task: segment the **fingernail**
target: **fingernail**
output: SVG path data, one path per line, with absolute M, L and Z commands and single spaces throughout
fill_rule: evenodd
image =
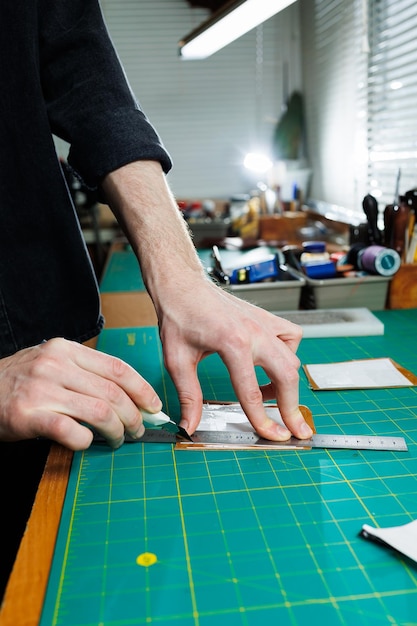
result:
M 123 437 L 116 442 L 116 441 L 111 442 L 111 447 L 116 450 L 117 449 L 118 449 L 124 444 L 125 440 L 125 436 L 123 436 Z
M 305 422 L 301 425 L 300 429 L 300 433 L 303 439 L 304 438 L 308 438 L 312 436 L 313 432 L 310 426 Z
M 152 400 L 151 405 L 151 407 L 157 410 L 158 411 L 162 410 L 162 403 L 160 399 L 157 395 L 155 395 Z
M 275 433 L 276 436 L 282 441 L 289 439 L 291 435 L 291 432 L 284 426 L 271 421 L 272 423 L 271 433 Z
M 179 423 L 179 425 L 183 428 L 188 432 L 189 423 L 187 419 L 181 419 Z
M 144 435 L 145 429 L 145 428 L 142 422 L 138 430 L 133 434 L 130 436 L 134 439 L 139 439 Z

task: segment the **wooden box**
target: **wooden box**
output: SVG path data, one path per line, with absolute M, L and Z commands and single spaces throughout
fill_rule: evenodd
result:
M 387 309 L 402 309 L 417 308 L 417 264 L 403 264 L 398 271 L 392 278 L 389 288 L 387 303 Z

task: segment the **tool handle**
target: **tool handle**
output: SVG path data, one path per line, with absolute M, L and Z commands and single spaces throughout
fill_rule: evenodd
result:
M 378 205 L 375 197 L 368 193 L 364 198 L 362 204 L 364 212 L 367 218 L 368 230 L 368 240 L 370 245 L 375 244 L 380 245 L 382 237 L 377 225 L 378 219 Z
M 393 228 L 395 212 L 398 206 L 394 204 L 390 204 L 385 207 L 383 216 L 384 220 L 384 245 L 389 248 L 392 248 L 393 244 Z
M 401 201 L 396 212 L 395 213 L 393 221 L 392 244 L 392 248 L 397 251 L 400 256 L 403 257 L 406 243 L 409 221 L 410 207 L 403 201 Z
M 222 264 L 219 250 L 217 246 L 213 244 L 212 248 L 212 252 L 211 256 L 212 256 L 214 262 L 214 266 L 212 270 L 213 275 L 223 284 L 230 284 L 230 277 L 226 273 L 223 268 Z
M 155 426 L 161 426 L 170 422 L 171 422 L 171 418 L 162 411 L 155 413 L 150 413 L 142 409 L 141 410 L 142 415 L 144 421 Z

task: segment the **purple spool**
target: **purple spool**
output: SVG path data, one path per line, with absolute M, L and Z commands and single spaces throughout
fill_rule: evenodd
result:
M 358 264 L 361 269 L 372 274 L 378 274 L 384 276 L 392 276 L 397 272 L 401 264 L 401 259 L 399 255 L 395 250 L 381 246 L 373 245 L 365 248 L 358 253 Z

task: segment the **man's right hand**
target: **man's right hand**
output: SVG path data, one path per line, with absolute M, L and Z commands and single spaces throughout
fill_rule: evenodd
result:
M 152 413 L 161 410 L 162 404 L 153 388 L 131 367 L 122 360 L 77 343 L 60 338 L 55 338 L 36 346 L 22 350 L 13 355 L 0 360 L 0 441 L 13 441 L 42 437 L 54 440 L 73 450 L 86 449 L 92 442 L 93 432 L 85 423 L 102 435 L 113 449 L 123 444 L 125 433 L 138 440 L 144 432 L 140 407 Z

